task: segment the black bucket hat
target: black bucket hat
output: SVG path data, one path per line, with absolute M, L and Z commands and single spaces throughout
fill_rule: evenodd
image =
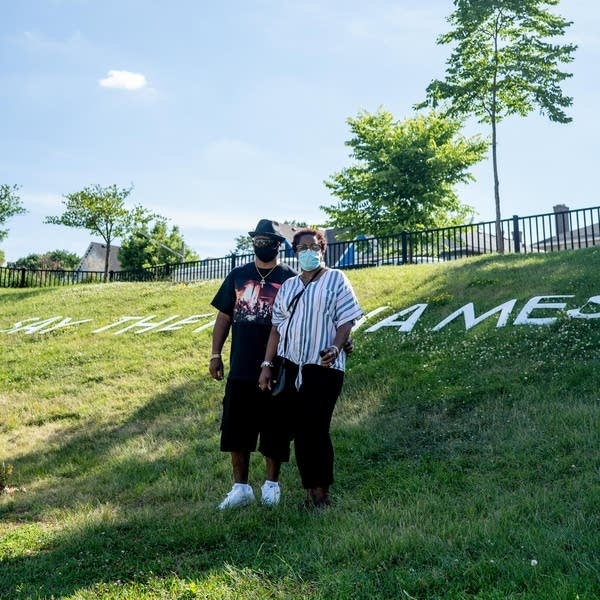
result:
M 281 242 L 285 241 L 286 238 L 281 233 L 279 229 L 279 224 L 278 222 L 266 219 L 261 219 L 258 223 L 254 231 L 248 231 L 250 237 L 254 237 L 257 235 L 262 235 L 271 237 Z

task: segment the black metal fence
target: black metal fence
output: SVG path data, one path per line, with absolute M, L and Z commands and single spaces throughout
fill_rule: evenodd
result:
M 105 281 L 104 272 L 98 271 L 81 271 L 38 269 L 15 268 L 9 267 L 0 267 L 0 287 L 45 287 L 76 284 L 83 283 L 97 283 Z
M 600 206 L 522 217 L 516 216 L 502 220 L 499 235 L 494 221 L 419 231 L 407 232 L 385 237 L 359 237 L 353 240 L 330 243 L 327 250 L 326 263 L 336 268 L 347 269 L 394 264 L 435 263 L 502 251 L 512 253 L 542 253 L 600 245 Z M 176 264 L 167 264 L 136 271 L 111 271 L 106 279 L 103 272 L 50 270 L 31 270 L 18 268 L 0 267 L 0 287 L 37 287 L 111 281 L 156 281 L 189 282 L 223 278 L 235 267 L 250 261 L 254 255 L 250 253 Z M 298 270 L 297 260 L 289 249 L 280 252 L 280 260 Z
M 232 255 L 220 258 L 214 258 L 197 261 L 181 263 L 160 265 L 155 267 L 151 267 L 138 271 L 116 271 L 111 274 L 110 280 L 115 281 L 159 281 L 188 282 L 215 279 L 222 279 L 235 267 L 252 259 L 253 253 L 243 255 Z
M 501 221 L 499 236 L 495 221 L 410 232 L 402 232 L 395 236 L 363 238 L 330 244 L 327 253 L 327 264 L 343 269 L 392 264 L 430 263 L 459 259 L 479 255 L 499 252 L 518 253 L 540 253 L 582 248 L 600 245 L 600 207 L 584 208 L 523 217 L 517 215 Z

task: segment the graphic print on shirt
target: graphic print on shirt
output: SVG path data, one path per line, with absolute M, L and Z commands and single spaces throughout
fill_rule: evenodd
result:
M 270 325 L 271 321 L 272 307 L 276 296 L 281 284 L 267 282 L 262 287 L 258 281 L 248 280 L 239 287 L 236 287 L 236 299 L 233 314 L 233 322 L 250 322 L 265 325 Z

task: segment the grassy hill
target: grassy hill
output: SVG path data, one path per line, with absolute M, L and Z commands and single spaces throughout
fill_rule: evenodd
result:
M 297 508 L 303 496 L 294 461 L 283 468 L 283 503 L 273 510 L 257 505 L 223 514 L 214 509 L 231 485 L 229 459 L 218 450 L 220 406 L 224 384 L 208 377 L 211 301 L 219 282 L 180 286 L 161 284 L 112 284 L 62 288 L 0 291 L 0 483 L 9 486 L 0 497 L 0 598 L 323 599 L 401 598 L 414 599 L 600 599 L 600 319 L 577 319 L 550 308 L 530 310 L 530 318 L 558 317 L 550 326 L 513 324 L 532 296 L 573 295 L 559 300 L 575 310 L 600 293 L 600 249 L 592 249 L 548 255 L 485 257 L 446 264 L 380 268 L 348 272 L 365 312 L 389 306 L 354 333 L 356 347 L 332 427 L 336 456 L 335 507 L 313 514 Z M 476 317 L 512 299 L 517 300 L 505 327 L 496 327 L 498 313 L 467 330 L 462 316 L 436 332 L 434 327 L 459 308 L 473 301 Z M 367 327 L 416 304 L 428 304 L 410 334 L 388 326 L 369 333 Z M 251 484 L 263 483 L 263 462 L 257 454 L 252 461 Z M 591 302 L 581 312 L 600 312 L 600 304 Z M 122 317 L 153 317 L 143 323 Z

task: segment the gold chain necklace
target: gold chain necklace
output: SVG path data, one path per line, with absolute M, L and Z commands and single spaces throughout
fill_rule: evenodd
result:
M 255 268 L 260 278 L 260 284 L 261 288 L 265 285 L 266 281 L 266 278 L 276 269 L 278 265 L 277 264 L 266 273 L 265 275 L 261 274 L 261 272 L 255 262 Z

